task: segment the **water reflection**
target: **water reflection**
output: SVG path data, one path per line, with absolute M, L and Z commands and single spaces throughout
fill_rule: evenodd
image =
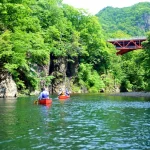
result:
M 52 106 L 52 103 L 48 104 L 50 103 L 46 104 L 42 104 L 44 105 L 40 104 L 36 104 L 39 105 L 40 105 L 45 108 L 48 109 Z
M 92 95 L 73 95 L 70 99 L 66 100 L 60 100 L 55 97 L 53 97 L 52 105 L 48 106 L 40 105 L 34 105 L 34 97 L 19 98 L 13 103 L 0 101 L 0 148 L 3 149 L 56 149 L 60 149 L 64 150 L 69 149 L 97 149 L 95 150 L 104 149 L 150 149 L 150 141 L 149 137 L 150 129 L 150 102 L 146 100 L 118 97 L 111 97 L 104 95 Z
M 63 104 L 69 101 L 71 99 L 69 98 L 67 99 L 58 99 L 61 104 Z

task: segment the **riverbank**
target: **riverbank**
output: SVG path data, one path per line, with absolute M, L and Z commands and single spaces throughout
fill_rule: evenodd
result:
M 125 96 L 138 97 L 150 97 L 150 92 L 121 92 L 123 93 L 118 93 L 112 94 L 110 95 L 117 96 Z

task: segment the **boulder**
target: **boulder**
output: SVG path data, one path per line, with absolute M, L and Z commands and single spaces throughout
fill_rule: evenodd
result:
M 17 91 L 17 87 L 16 84 L 12 78 L 12 76 L 8 75 L 5 80 L 1 81 L 0 86 L 0 97 L 16 97 L 18 93 Z

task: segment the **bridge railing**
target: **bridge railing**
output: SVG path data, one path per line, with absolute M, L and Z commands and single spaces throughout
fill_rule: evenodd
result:
M 129 40 L 146 40 L 148 38 L 145 36 L 136 36 L 136 37 L 122 38 L 114 38 L 108 39 L 108 42 L 115 41 Z

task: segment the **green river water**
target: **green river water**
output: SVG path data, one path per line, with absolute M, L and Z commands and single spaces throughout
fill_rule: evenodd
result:
M 71 95 L 71 98 L 67 100 L 58 100 L 56 95 L 52 95 L 53 102 L 50 107 L 39 105 L 33 104 L 37 97 L 20 97 L 16 99 L 0 99 L 0 150 L 70 150 L 101 150 L 105 149 L 110 150 L 122 150 L 126 149 L 131 150 L 146 150 L 150 149 L 150 99 L 127 97 L 111 96 L 96 94 L 80 94 L 78 95 Z

